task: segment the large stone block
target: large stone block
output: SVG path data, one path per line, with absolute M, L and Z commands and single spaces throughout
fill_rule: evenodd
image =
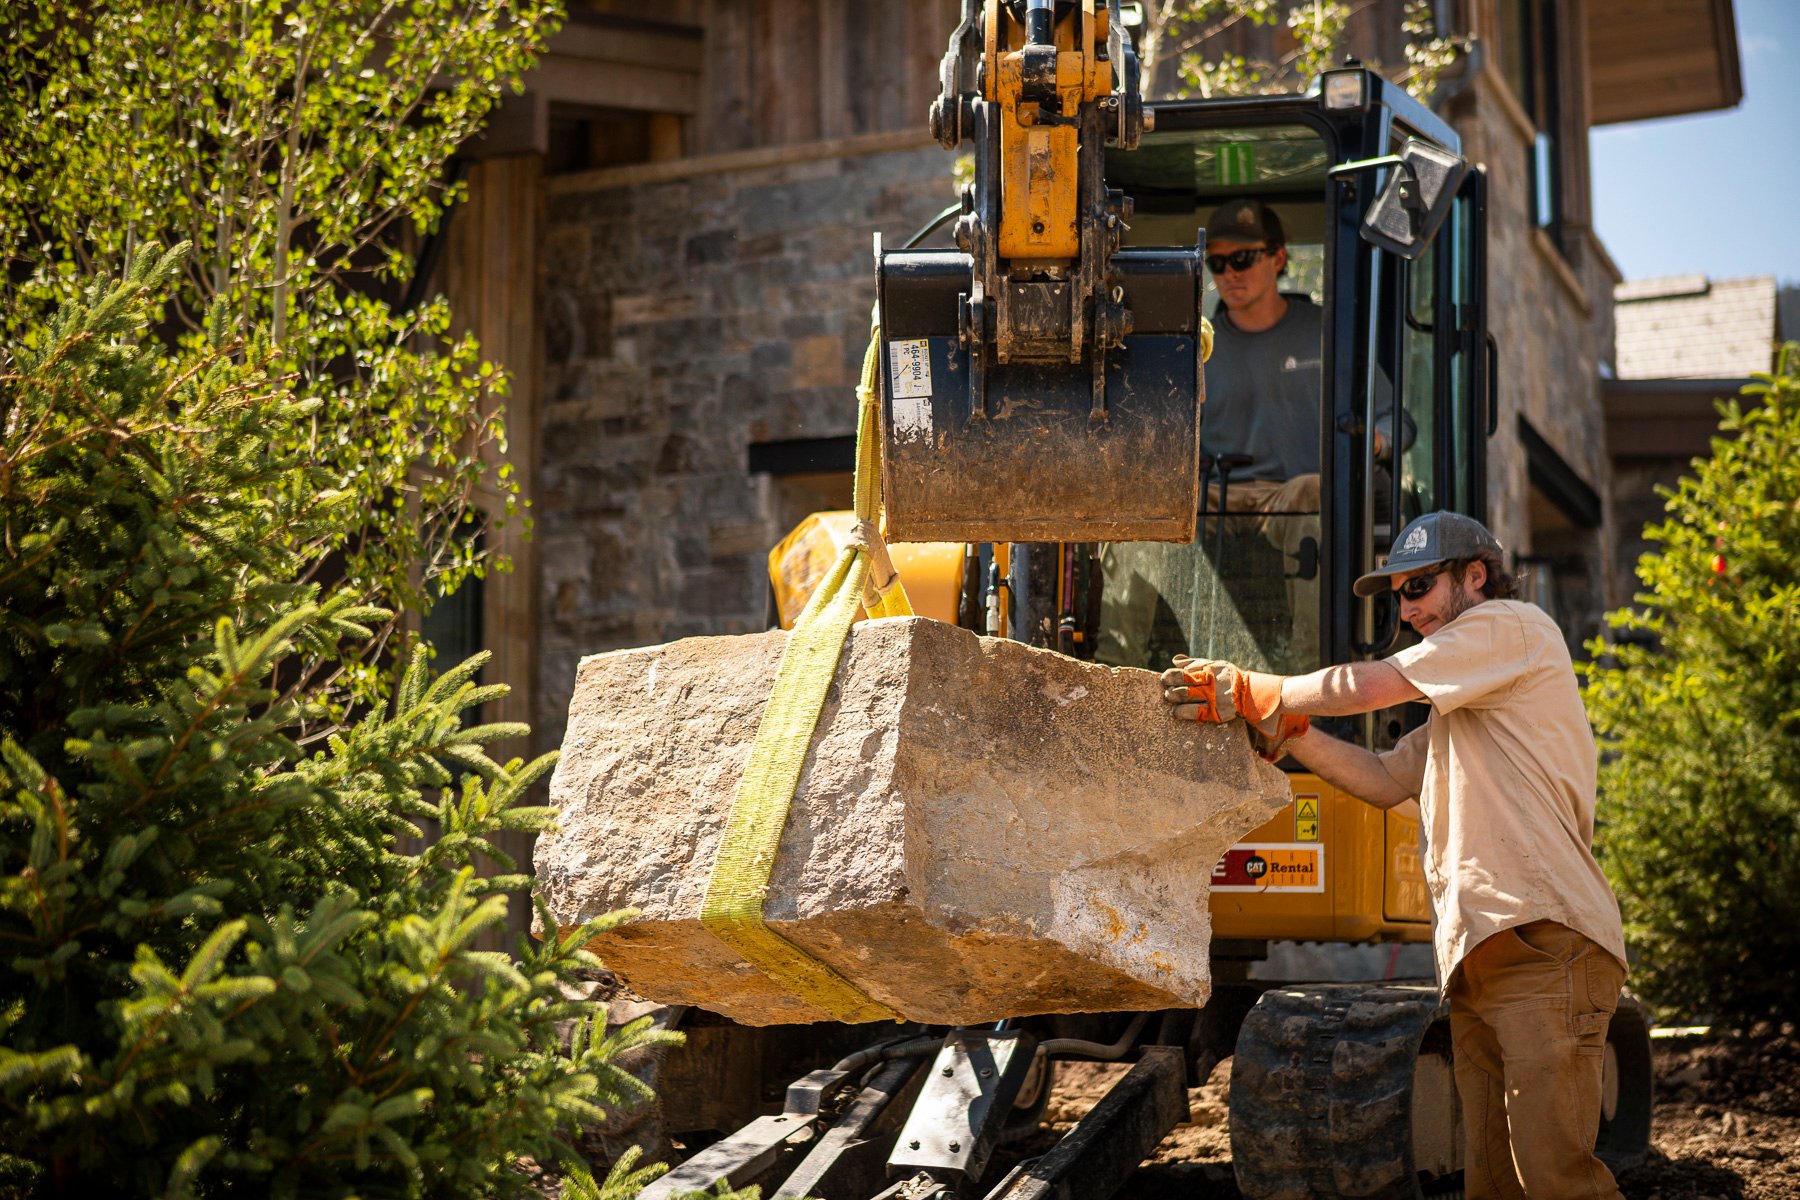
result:
M 1240 726 L 1200 726 L 1171 720 L 1152 672 L 1098 666 L 932 621 L 909 617 L 856 624 L 845 648 L 784 829 L 764 915 L 772 927 L 908 1019 L 961 1024 L 1036 1013 L 1150 1009 L 1203 1004 L 1209 995 L 1209 872 L 1221 853 L 1289 800 L 1284 775 L 1252 754 Z M 748 1024 L 808 1023 L 827 1016 L 784 991 L 701 927 L 698 916 L 724 824 L 788 635 L 778 631 L 734 637 L 705 637 L 584 658 L 551 791 L 562 830 L 538 840 L 537 869 L 556 919 L 565 929 L 614 908 L 639 907 L 643 916 L 591 947 L 640 994 L 662 1002 L 695 1004 Z

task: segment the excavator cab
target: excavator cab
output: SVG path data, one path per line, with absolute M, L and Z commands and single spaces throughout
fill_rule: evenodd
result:
M 1482 517 L 1491 374 L 1485 325 L 1485 175 L 1462 162 L 1456 134 L 1429 110 L 1373 72 L 1353 67 L 1326 73 L 1313 95 L 1161 104 L 1139 150 L 1109 156 L 1106 176 L 1136 210 L 1126 245 L 1168 245 L 1236 202 L 1255 202 L 1285 237 L 1277 286 L 1288 309 L 1276 331 L 1240 334 L 1213 275 L 1202 306 L 1219 331 L 1202 414 L 1198 535 L 1186 545 L 1106 544 L 1090 550 L 1099 584 L 1091 652 L 1102 662 L 1161 669 L 1175 652 L 1291 674 L 1392 650 L 1402 632 L 1391 602 L 1355 602 L 1349 584 L 1384 555 L 1397 525 L 1422 512 L 1444 507 Z M 1208 264 L 1236 274 L 1231 255 L 1214 255 Z

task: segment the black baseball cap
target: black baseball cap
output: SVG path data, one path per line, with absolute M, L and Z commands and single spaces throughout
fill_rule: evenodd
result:
M 1262 242 L 1271 248 L 1285 247 L 1285 234 L 1280 221 L 1272 208 L 1257 199 L 1236 199 L 1219 206 L 1206 221 L 1206 236 L 1209 243 L 1221 240 L 1250 243 Z
M 1485 551 L 1499 557 L 1503 552 L 1500 543 L 1483 524 L 1465 515 L 1447 511 L 1438 511 L 1418 517 L 1405 526 L 1395 539 L 1384 566 L 1357 579 L 1352 588 L 1357 596 L 1371 597 L 1390 589 L 1392 578 L 1447 562 L 1477 558 Z

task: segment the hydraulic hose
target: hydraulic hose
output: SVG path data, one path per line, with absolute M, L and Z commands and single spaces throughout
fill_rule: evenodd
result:
M 1147 1021 L 1149 1013 L 1138 1013 L 1118 1040 L 1109 1045 L 1072 1038 L 1049 1039 L 1040 1044 L 1040 1051 L 1047 1056 L 1066 1054 L 1101 1060 L 1116 1060 L 1127 1052 Z
M 899 1058 L 914 1057 L 937 1050 L 943 1043 L 942 1037 L 927 1036 L 867 1047 L 855 1052 L 834 1064 L 832 1070 L 849 1073 L 871 1063 Z

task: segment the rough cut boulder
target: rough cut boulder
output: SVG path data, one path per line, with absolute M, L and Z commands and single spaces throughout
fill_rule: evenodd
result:
M 923 618 L 862 621 L 850 634 L 784 830 L 764 912 L 770 926 L 909 1020 L 959 1025 L 1033 1013 L 1154 1009 L 1204 1003 L 1210 993 L 1208 882 L 1220 854 L 1289 800 L 1283 775 L 1251 753 L 1241 726 L 1200 726 L 1171 719 L 1153 672 L 1097 666 Z M 827 1015 L 785 992 L 702 928 L 698 918 L 723 827 L 788 635 L 772 633 L 702 638 L 593 656 L 581 662 L 552 793 L 562 830 L 539 840 L 535 862 L 556 919 L 565 929 L 614 908 L 639 907 L 643 916 L 590 947 L 644 997 L 701 1006 L 748 1025 L 821 1021 Z

